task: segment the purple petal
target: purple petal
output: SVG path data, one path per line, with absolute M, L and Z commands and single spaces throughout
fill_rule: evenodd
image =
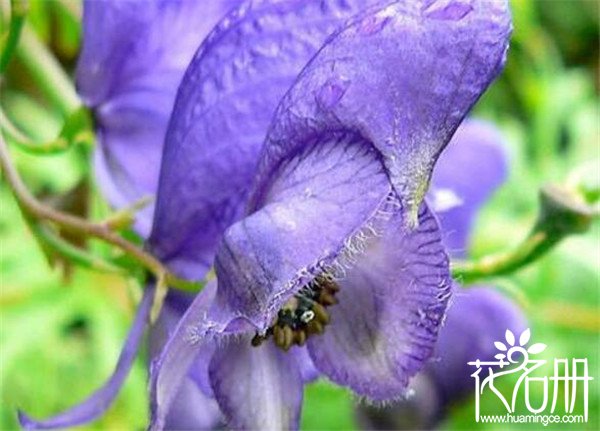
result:
M 464 398 L 473 394 L 474 382 L 471 374 L 475 369 L 466 363 L 479 359 L 485 361 L 493 360 L 495 352 L 494 341 L 503 338 L 507 328 L 517 334 L 521 333 L 526 326 L 526 319 L 515 303 L 488 286 L 463 289 L 457 286 L 452 303 L 448 310 L 446 321 L 439 334 L 439 339 L 436 349 L 436 358 L 429 363 L 424 371 L 411 380 L 409 388 L 415 393 L 407 399 L 376 409 L 366 406 L 359 406 L 359 418 L 366 429 L 436 429 L 439 422 L 445 418 L 450 408 L 460 402 Z
M 424 194 L 435 161 L 468 111 L 500 71 L 504 63 L 511 23 L 507 2 L 449 0 L 433 2 L 398 2 L 378 11 L 371 11 L 354 20 L 347 28 L 329 40 L 305 69 L 278 107 L 259 165 L 257 187 L 252 196 L 251 210 L 261 206 L 264 193 L 279 166 L 313 137 L 329 130 L 350 130 L 361 134 L 381 152 L 394 187 L 413 217 Z
M 503 138 L 498 130 L 490 123 L 472 120 L 464 122 L 457 131 L 449 145 L 440 157 L 433 174 L 430 191 L 428 193 L 428 201 L 438 216 L 444 233 L 444 244 L 457 256 L 464 256 L 468 244 L 468 240 L 477 212 L 499 186 L 505 181 L 507 174 L 507 156 Z
M 137 103 L 130 103 L 134 97 L 129 96 L 121 103 L 107 102 L 96 110 L 97 121 L 97 136 L 99 144 L 94 154 L 95 176 L 103 194 L 114 208 L 128 207 L 141 198 L 155 197 L 162 145 L 161 137 L 164 136 L 172 102 L 167 95 L 148 94 L 142 97 L 145 107 L 137 106 Z M 148 236 L 151 228 L 154 205 L 154 201 L 136 213 L 135 230 L 144 237 Z
M 202 293 L 198 295 L 179 322 L 162 351 L 160 357 L 155 361 L 151 370 L 151 407 L 152 415 L 150 429 L 159 430 L 169 425 L 168 420 L 172 417 L 182 385 L 189 381 L 186 376 L 192 377 L 195 382 L 203 385 L 202 390 L 205 394 L 209 391 L 213 393 L 213 384 L 208 375 L 208 370 L 195 370 L 194 367 L 206 367 L 214 353 L 216 345 L 226 345 L 236 333 L 245 337 L 249 334 L 254 334 L 254 327 L 236 324 L 235 317 L 225 312 L 213 303 L 216 285 L 210 282 Z M 284 369 L 293 369 L 292 377 L 298 375 L 302 381 L 309 381 L 315 378 L 316 374 L 305 348 L 292 348 L 287 354 L 286 363 L 281 365 Z M 252 348 L 248 338 L 246 348 L 256 350 L 271 349 L 271 347 Z M 226 393 L 218 395 L 220 402 L 227 403 L 226 397 L 230 395 Z M 236 423 L 235 411 L 229 410 L 229 419 Z M 246 363 L 248 373 L 252 368 L 252 364 Z M 246 384 L 245 380 L 235 383 L 241 386 Z M 253 351 L 247 354 L 253 357 Z M 255 408 L 263 407 L 253 404 Z M 208 407 L 203 403 L 202 408 Z
M 200 379 L 198 385 L 206 390 L 207 371 L 203 370 L 196 376 L 190 368 L 197 359 L 198 353 L 205 349 L 214 350 L 213 335 L 223 331 L 225 323 L 208 321 L 207 316 L 214 298 L 216 289 L 216 283 L 210 281 L 196 297 L 171 334 L 160 355 L 153 363 L 150 372 L 151 429 L 163 429 L 168 415 L 180 389 L 189 374 Z M 208 358 L 202 362 L 208 365 Z
M 218 282 L 218 296 L 222 303 L 251 320 L 257 328 L 266 329 L 274 315 L 288 297 L 313 279 L 343 251 L 345 241 L 374 218 L 385 203 L 390 190 L 387 177 L 378 158 L 377 152 L 359 137 L 330 134 L 324 142 L 315 141 L 280 168 L 266 193 L 267 205 L 228 229 L 219 248 L 215 263 Z
M 213 388 L 220 407 L 228 420 L 228 425 L 234 429 L 265 430 L 279 430 L 298 429 L 303 390 L 302 376 L 292 356 L 282 351 L 272 343 L 268 343 L 258 348 L 251 347 L 250 335 L 231 342 L 217 349 L 210 365 L 210 375 Z
M 306 63 L 317 51 L 331 32 L 345 19 L 377 0 L 325 0 L 317 2 L 295 0 L 275 2 L 252 2 L 228 17 L 205 42 L 195 56 L 183 80 L 167 136 L 153 233 L 150 242 L 155 253 L 181 274 L 191 278 L 199 277 L 212 263 L 218 242 L 224 230 L 243 215 L 243 205 L 253 178 L 261 147 L 277 104 Z
M 145 330 L 151 307 L 154 291 L 154 287 L 146 287 L 142 300 L 139 306 L 134 320 L 118 360 L 115 370 L 106 383 L 86 400 L 62 413 L 47 419 L 38 421 L 31 418 L 19 410 L 18 415 L 21 426 L 26 429 L 52 429 L 76 426 L 93 420 L 105 412 L 114 400 L 130 370 L 136 356 Z
M 158 359 L 169 339 L 175 330 L 180 320 L 193 301 L 196 296 L 173 289 L 169 291 L 158 320 L 152 327 L 149 334 L 150 356 L 153 361 Z M 214 345 L 206 345 L 199 351 L 188 372 L 188 378 L 203 392 L 206 397 L 214 397 L 209 381 L 208 374 L 208 364 L 214 352 Z
M 168 340 L 181 318 L 194 300 L 194 295 L 189 294 L 172 288 L 168 293 L 158 319 L 150 328 L 149 333 L 149 357 L 153 358 L 161 353 L 164 345 Z
M 320 373 L 316 368 L 310 356 L 307 347 L 293 346 L 287 354 L 294 356 L 302 377 L 303 382 L 309 383 L 315 380 L 319 377 Z
M 96 168 L 100 186 L 112 205 L 120 207 L 130 204 L 144 196 L 156 194 L 163 140 L 177 89 L 184 71 L 197 47 L 220 17 L 238 1 L 228 0 L 193 1 L 187 0 L 139 0 L 102 2 L 94 0 L 86 0 L 84 4 L 83 29 L 83 46 L 77 69 L 77 81 L 79 92 L 88 106 L 94 108 L 100 143 L 96 156 Z M 140 214 L 136 227 L 142 235 L 148 236 L 152 219 L 152 207 Z
M 171 409 L 168 414 L 165 423 L 165 429 L 170 430 L 211 430 L 218 429 L 219 424 L 222 423 L 223 416 L 214 398 L 209 397 L 203 394 L 194 382 L 188 378 L 183 381 Z
M 408 229 L 399 212 L 387 224 L 383 236 L 366 239 L 365 253 L 357 259 L 356 263 L 339 282 L 340 289 L 338 293 L 339 303 L 330 308 L 331 322 L 322 336 L 309 338 L 308 343 L 310 353 L 317 368 L 335 382 L 347 386 L 360 395 L 376 400 L 387 400 L 401 396 L 406 388 L 409 379 L 423 367 L 432 353 L 450 293 L 451 282 L 448 259 L 443 248 L 437 222 L 423 204 L 419 217 L 419 227 L 413 231 Z
M 494 289 L 487 287 L 472 287 L 455 292 L 453 304 L 449 307 L 446 322 L 440 333 L 440 338 L 436 350 L 436 355 L 439 359 L 432 363 L 431 370 L 437 385 L 446 403 L 466 394 L 470 394 L 473 388 L 473 380 L 470 376 L 474 370 L 467 362 L 479 359 L 485 361 L 492 360 L 497 351 L 494 345 L 494 341 L 503 339 L 505 331 L 509 328 L 513 333 L 520 334 L 527 328 L 527 320 L 516 304 Z

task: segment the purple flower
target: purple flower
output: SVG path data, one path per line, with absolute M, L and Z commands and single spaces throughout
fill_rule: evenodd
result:
M 207 396 L 215 398 L 227 422 L 234 428 L 296 428 L 299 420 L 303 384 L 315 377 L 317 371 L 373 401 L 401 397 L 409 381 L 431 356 L 451 287 L 447 258 L 436 219 L 423 201 L 433 165 L 466 114 L 503 66 L 511 25 L 506 2 L 451 0 L 395 3 L 387 7 L 366 8 L 380 2 L 363 0 L 309 2 L 286 0 L 245 3 L 226 17 L 198 49 L 182 81 L 166 135 L 154 220 L 148 247 L 182 277 L 202 278 L 214 262 L 216 277 L 191 303 L 151 370 L 152 428 L 161 429 L 189 380 Z M 159 106 L 141 92 L 127 107 L 132 118 L 120 124 L 123 115 L 109 108 L 97 109 L 104 155 L 100 154 L 98 170 L 115 205 L 119 206 L 153 189 L 156 171 L 148 162 L 141 165 L 129 142 L 145 145 L 150 117 L 143 110 Z M 87 85 L 101 89 L 109 81 L 119 88 L 133 81 L 132 88 L 161 86 L 151 61 L 157 57 L 151 53 L 132 57 L 132 68 L 114 81 L 111 73 Z M 61 417 L 71 425 L 100 412 L 111 399 L 104 397 L 86 402 L 87 416 Z M 107 52 L 128 59 L 122 50 L 105 50 L 100 42 L 90 53 L 90 63 Z M 90 93 L 102 100 L 110 90 L 95 90 Z M 111 395 L 122 381 L 110 381 L 108 385 Z M 46 427 L 52 424 L 28 421 L 28 427 Z M 150 21 L 159 16 L 160 8 L 151 7 Z M 129 125 L 140 139 L 130 138 Z M 157 28 L 169 28 L 167 20 Z
M 249 7 L 220 27 L 198 52 L 184 78 L 167 137 L 154 229 L 149 242 L 154 252 L 187 277 L 200 274 L 215 259 L 216 280 L 192 303 L 152 371 L 152 428 L 160 430 L 181 382 L 197 353 L 212 349 L 203 386 L 210 388 L 232 428 L 297 428 L 301 404 L 306 350 L 318 372 L 372 400 L 388 400 L 402 396 L 410 377 L 417 373 L 431 354 L 451 286 L 446 258 L 436 221 L 422 201 L 433 164 L 464 116 L 502 66 L 510 24 L 505 3 L 399 3 L 359 15 L 328 39 L 282 98 L 273 117 L 257 162 L 255 158 L 272 110 L 264 107 L 268 98 L 277 101 L 285 88 L 288 69 L 276 67 L 282 54 L 292 55 L 299 46 L 287 43 L 304 30 L 310 35 L 312 13 L 322 21 L 323 9 L 295 1 L 278 7 L 267 4 Z M 280 78 L 285 83 L 280 93 L 272 97 Z

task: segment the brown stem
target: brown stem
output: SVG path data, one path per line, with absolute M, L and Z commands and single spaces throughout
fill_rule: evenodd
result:
M 22 211 L 33 219 L 44 220 L 54 223 L 64 230 L 97 238 L 116 246 L 134 258 L 152 273 L 157 279 L 165 280 L 165 284 L 188 290 L 198 290 L 199 286 L 195 283 L 182 280 L 170 273 L 156 258 L 112 231 L 109 225 L 90 222 L 84 219 L 61 212 L 39 202 L 28 190 L 11 162 L 8 147 L 0 134 L 0 164 L 6 180 L 13 192 Z

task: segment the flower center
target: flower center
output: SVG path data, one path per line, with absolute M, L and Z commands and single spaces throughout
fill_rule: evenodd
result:
M 276 346 L 286 351 L 294 344 L 302 346 L 310 335 L 323 333 L 325 327 L 330 321 L 330 316 L 326 308 L 339 302 L 334 295 L 339 291 L 339 286 L 332 281 L 321 277 L 317 278 L 304 287 L 289 300 L 279 311 L 273 323 L 263 335 L 256 333 L 251 342 L 255 347 L 260 345 L 272 335 Z

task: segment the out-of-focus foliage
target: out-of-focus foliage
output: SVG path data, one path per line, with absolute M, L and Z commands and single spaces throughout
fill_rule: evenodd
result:
M 514 0 L 513 5 L 515 31 L 505 73 L 476 107 L 476 115 L 496 121 L 508 138 L 512 160 L 511 178 L 480 216 L 473 246 L 474 257 L 511 247 L 526 234 L 536 213 L 538 187 L 545 182 L 564 182 L 571 171 L 585 162 L 595 164 L 596 183 L 600 182 L 600 166 L 598 74 L 599 2 L 570 0 L 540 1 Z M 138 289 L 120 278 L 75 268 L 65 271 L 50 268 L 22 218 L 4 182 L 0 187 L 0 383 L 0 429 L 15 429 L 17 406 L 42 417 L 70 406 L 98 387 L 112 369 L 131 318 Z M 549 345 L 544 357 L 588 358 L 594 381 L 591 386 L 589 424 L 571 425 L 569 429 L 600 429 L 600 355 L 598 346 L 600 286 L 600 229 L 596 225 L 586 236 L 570 239 L 535 264 L 519 273 L 493 281 L 498 287 L 526 304 L 534 339 Z M 14 152 L 18 167 L 33 192 L 57 205 L 65 205 L 65 198 L 55 198 L 83 185 L 92 193 L 74 194 L 85 203 L 74 207 L 97 216 L 108 211 L 92 187 L 86 187 L 90 180 L 88 152 L 76 148 L 62 155 L 39 157 Z M 10 65 L 8 78 L 0 93 L 0 103 L 13 122 L 34 139 L 51 139 L 60 128 L 60 118 L 48 107 L 17 60 Z M 40 37 L 48 44 L 69 71 L 75 64 L 80 36 L 78 21 L 82 6 L 74 0 L 32 0 L 29 20 Z M 345 391 L 322 381 L 308 387 L 302 425 L 304 429 L 353 429 L 354 425 L 352 397 Z M 146 423 L 146 358 L 140 358 L 115 405 L 105 417 L 86 428 L 93 429 L 138 429 Z M 457 403 L 443 425 L 445 429 L 475 429 L 473 400 Z M 485 425 L 481 430 L 538 429 L 540 425 Z M 482 411 L 503 414 L 501 403 L 484 397 Z M 91 245 L 100 252 L 109 252 L 103 246 Z

